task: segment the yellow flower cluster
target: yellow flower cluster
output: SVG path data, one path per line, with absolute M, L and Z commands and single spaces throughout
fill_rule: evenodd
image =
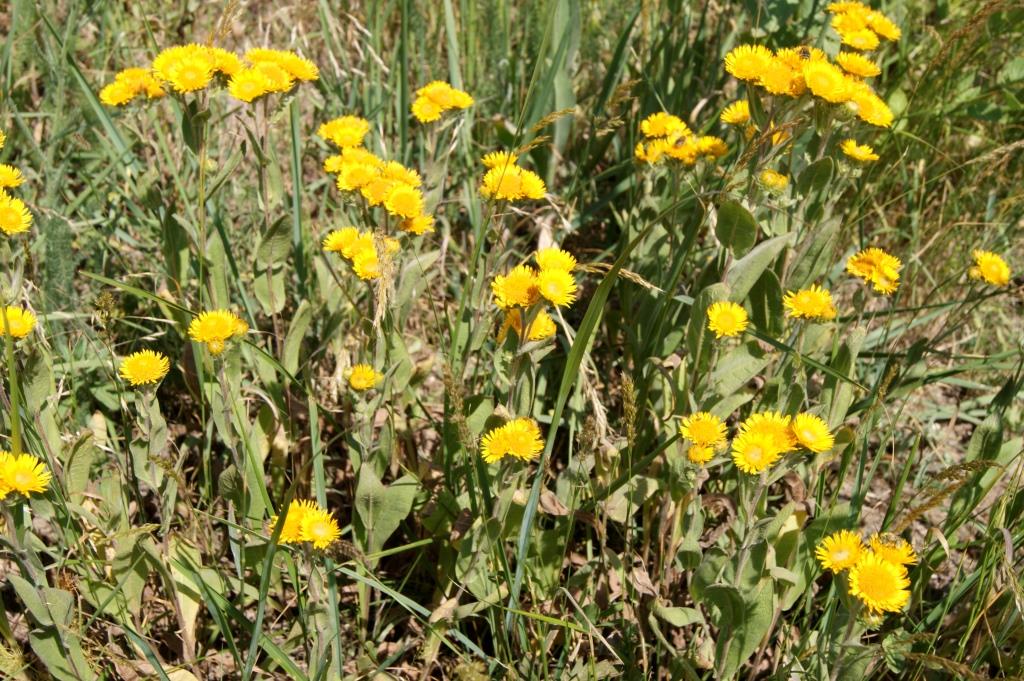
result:
M 1003 258 L 995 253 L 983 250 L 974 250 L 972 254 L 975 264 L 970 268 L 969 273 L 970 278 L 983 281 L 994 286 L 1003 287 L 1009 285 L 1011 274 L 1009 266 Z
M 812 452 L 821 453 L 833 448 L 834 439 L 823 419 L 810 413 L 801 413 L 791 417 L 770 411 L 752 414 L 740 425 L 738 435 L 732 440 L 732 457 L 737 469 L 750 474 L 758 474 L 772 466 L 782 455 L 801 447 Z M 722 419 L 708 412 L 698 412 L 683 419 L 680 428 L 680 435 L 691 444 L 686 452 L 691 462 L 702 465 L 711 460 L 716 450 L 724 448 L 727 441 L 727 428 Z
M 349 386 L 354 390 L 361 392 L 369 390 L 377 386 L 384 379 L 383 375 L 368 364 L 358 364 L 351 368 L 348 377 Z
M 233 338 L 245 335 L 249 329 L 248 324 L 228 310 L 219 309 L 211 311 L 202 312 L 190 322 L 188 332 L 190 337 L 193 341 L 206 344 L 211 354 L 218 355 L 225 349 L 227 341 Z
M 824 52 L 816 48 L 785 48 L 774 52 L 763 45 L 739 45 L 725 56 L 725 69 L 734 77 L 760 87 L 771 95 L 793 97 L 798 97 L 808 93 L 831 104 L 850 103 L 861 120 L 875 126 L 890 127 L 894 116 L 888 106 L 863 79 L 880 73 L 878 66 L 862 55 L 854 53 L 840 53 L 833 64 Z M 744 123 L 749 117 L 749 109 L 734 105 L 722 113 L 722 122 L 733 125 Z
M 8 329 L 11 336 L 15 338 L 25 338 L 34 328 L 37 321 L 35 315 L 29 310 L 18 307 L 8 306 L 0 312 L 4 317 L 0 322 L 0 337 L 6 336 Z
M 392 237 L 377 238 L 371 231 L 361 231 L 353 226 L 347 226 L 330 232 L 324 239 L 322 244 L 324 251 L 338 253 L 350 263 L 355 274 L 361 279 L 369 281 L 379 278 L 383 272 L 382 264 L 395 255 L 401 249 L 398 240 Z
M 847 272 L 871 284 L 876 292 L 888 295 L 896 291 L 899 285 L 900 270 L 903 266 L 899 259 L 878 248 L 869 248 L 853 255 L 848 259 L 846 267 Z
M 842 43 L 860 51 L 872 51 L 880 45 L 880 38 L 890 41 L 899 41 L 902 32 L 897 25 L 884 14 L 860 2 L 837 2 L 829 4 L 826 10 L 833 15 L 831 26 L 839 35 Z
M 513 152 L 497 151 L 486 154 L 481 161 L 489 169 L 485 174 L 479 191 L 484 197 L 495 200 L 515 201 L 528 199 L 539 200 L 545 197 L 547 189 L 542 179 L 535 173 L 517 165 L 518 158 Z
M 368 120 L 354 116 L 343 116 L 321 124 L 317 135 L 339 147 L 340 153 L 327 158 L 324 163 L 325 172 L 336 175 L 336 186 L 343 192 L 361 196 L 370 207 L 382 206 L 388 214 L 398 219 L 398 228 L 403 231 L 418 235 L 434 231 L 434 217 L 425 212 L 425 201 L 421 190 L 422 180 L 418 172 L 395 161 L 385 161 L 361 145 L 370 128 Z
M 783 304 L 789 317 L 800 319 L 827 321 L 834 319 L 838 315 L 830 292 L 815 284 L 808 288 L 796 291 L 788 291 L 783 299 Z
M 691 443 L 687 451 L 687 456 L 692 463 L 703 465 L 713 458 L 715 450 L 723 448 L 727 439 L 727 430 L 724 421 L 718 417 L 708 412 L 698 412 L 683 419 L 680 428 L 680 435 Z
M 169 359 L 162 353 L 150 350 L 143 350 L 130 355 L 123 360 L 119 369 L 119 375 L 133 386 L 149 385 L 157 383 L 163 379 L 169 371 L 170 366 Z
M 546 301 L 558 307 L 571 305 L 576 299 L 578 287 L 573 272 L 577 265 L 576 259 L 569 253 L 557 247 L 550 247 L 536 251 L 534 256 L 538 269 L 524 264 L 513 268 L 508 274 L 495 276 L 491 286 L 495 302 L 505 313 L 505 320 L 499 335 L 499 342 L 503 341 L 508 331 L 512 328 L 522 339 L 524 316 L 527 324 L 525 333 L 528 340 L 540 340 L 553 336 L 556 332 L 556 326 L 550 315 L 539 303 Z
M 0 231 L 9 236 L 28 231 L 32 223 L 32 215 L 23 201 L 11 195 L 8 191 L 23 185 L 24 177 L 20 170 L 10 165 L 0 163 Z M 6 135 L 0 130 L 0 150 L 6 142 Z
M 418 120 L 423 123 L 433 122 L 439 120 L 443 112 L 454 109 L 466 109 L 474 103 L 472 96 L 465 92 L 454 88 L 445 81 L 433 81 L 417 90 L 417 96 L 412 105 L 412 115 Z
M 728 153 L 728 147 L 722 139 L 714 136 L 696 136 L 681 118 L 665 112 L 656 112 L 641 121 L 640 130 L 647 141 L 637 143 L 633 155 L 638 161 L 650 164 L 655 164 L 666 158 L 679 162 L 685 166 L 694 166 L 700 158 L 716 160 Z
M 12 493 L 20 494 L 26 497 L 33 493 L 41 494 L 45 492 L 52 476 L 40 459 L 29 454 L 12 454 L 6 451 L 0 451 L 0 501 Z
M 874 534 L 866 544 L 859 534 L 846 530 L 841 530 L 823 539 L 819 544 L 815 553 L 823 568 L 837 574 L 849 569 L 848 580 L 850 594 L 859 599 L 872 615 L 900 611 L 910 599 L 907 566 L 915 564 L 918 558 L 909 543 L 897 536 L 886 534 Z
M 148 68 L 133 67 L 120 71 L 112 82 L 104 87 L 99 94 L 100 101 L 108 106 L 122 106 L 143 95 L 149 99 L 162 97 L 166 94 L 165 85 L 178 94 L 185 94 L 200 91 L 216 84 L 226 85 L 229 95 L 248 104 L 267 94 L 290 92 L 298 82 L 318 80 L 319 72 L 315 64 L 293 52 L 266 48 L 255 48 L 246 52 L 243 60 L 234 53 L 217 47 L 194 44 L 166 48 L 159 53 Z
M 281 544 L 295 544 L 307 542 L 320 551 L 328 548 L 341 537 L 341 531 L 332 512 L 327 511 L 311 500 L 293 500 L 286 511 L 278 541 Z M 267 532 L 271 533 L 277 524 L 279 516 L 275 515 L 269 520 Z
M 545 443 L 537 423 L 531 418 L 516 418 L 499 427 L 493 429 L 483 436 L 481 442 L 481 455 L 486 463 L 495 463 L 508 455 L 525 461 L 529 461 L 537 458 L 543 449 Z

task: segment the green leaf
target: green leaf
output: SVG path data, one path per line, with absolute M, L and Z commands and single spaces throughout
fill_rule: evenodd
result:
M 799 193 L 806 197 L 820 192 L 830 185 L 833 177 L 835 164 L 831 158 L 825 157 L 810 164 L 801 172 L 797 180 L 797 189 Z
M 730 248 L 738 255 L 746 253 L 756 242 L 758 227 L 756 221 L 749 211 L 738 202 L 733 200 L 727 200 L 718 207 L 715 231 L 719 240 L 724 245 Z
M 716 679 L 732 679 L 744 663 L 752 656 L 771 627 L 773 616 L 773 582 L 769 579 L 762 579 L 752 591 L 742 595 L 735 586 L 724 584 L 711 584 L 704 592 L 705 599 L 715 606 L 717 613 L 715 623 L 720 632 L 716 646 Z
M 286 218 L 282 217 L 273 223 L 269 229 L 262 237 L 256 252 L 256 264 L 262 267 L 267 267 L 284 261 L 288 256 L 291 250 L 291 233 L 290 226 Z
M 784 316 L 783 293 L 779 280 L 775 272 L 769 269 L 764 272 L 750 291 L 749 298 L 751 310 L 751 320 L 756 327 L 774 336 L 782 336 L 784 329 Z
M 694 608 L 686 607 L 675 607 L 665 606 L 658 602 L 653 606 L 653 612 L 660 618 L 675 627 L 684 627 L 693 624 L 704 623 L 704 618 L 700 611 Z
M 371 465 L 363 465 L 359 469 L 355 500 L 356 520 L 355 527 L 365 553 L 373 553 L 382 549 L 384 544 L 408 515 L 419 488 L 418 480 L 407 474 L 386 487 L 381 481 Z
M 299 355 L 303 339 L 310 325 L 312 317 L 312 307 L 307 300 L 303 300 L 295 312 L 288 330 L 282 353 L 282 364 L 289 374 L 297 373 L 299 361 Z
M 719 358 L 716 362 L 711 375 L 711 381 L 717 394 L 724 397 L 732 394 L 741 388 L 768 365 L 769 358 L 756 349 L 756 345 L 751 343 L 737 346 Z
M 715 302 L 722 301 L 729 298 L 729 289 L 725 284 L 717 283 L 706 288 L 697 295 L 694 301 L 687 330 L 687 345 L 691 364 L 699 371 L 703 370 L 710 361 L 711 350 L 713 346 L 712 333 L 707 327 L 707 309 Z
M 733 262 L 725 274 L 725 282 L 730 291 L 729 297 L 731 301 L 742 303 L 754 285 L 766 270 L 772 266 L 778 256 L 791 242 L 794 235 L 791 233 L 772 238 L 762 242 L 756 246 L 743 257 Z

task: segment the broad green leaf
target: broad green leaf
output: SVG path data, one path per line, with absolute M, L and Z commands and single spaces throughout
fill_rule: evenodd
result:
M 722 244 L 732 249 L 737 256 L 744 254 L 753 246 L 757 238 L 758 229 L 756 221 L 749 211 L 738 202 L 734 200 L 727 200 L 718 207 L 715 233 Z
M 360 466 L 354 503 L 356 512 L 356 527 L 364 552 L 369 553 L 379 551 L 409 513 L 419 488 L 418 480 L 407 474 L 385 487 L 371 465 Z
M 274 222 L 262 237 L 256 252 L 256 264 L 263 268 L 278 264 L 287 258 L 291 250 L 291 228 L 286 218 L 282 217 Z
M 747 660 L 752 656 L 771 627 L 773 615 L 773 582 L 769 579 L 762 579 L 750 592 L 743 594 L 734 586 L 725 584 L 712 584 L 705 590 L 705 598 L 717 608 L 718 614 L 715 623 L 722 635 L 718 637 L 716 647 L 716 679 L 732 679 Z
M 741 388 L 766 367 L 769 361 L 769 357 L 763 353 L 752 343 L 736 346 L 716 361 L 711 374 L 711 383 L 717 393 L 724 397 L 732 394 Z
M 661 619 L 676 627 L 684 627 L 692 624 L 703 623 L 705 619 L 698 609 L 688 607 L 666 606 L 657 601 L 653 607 L 653 612 Z
M 743 257 L 733 262 L 725 274 L 724 280 L 729 289 L 729 299 L 735 302 L 742 303 L 753 286 L 767 269 L 772 266 L 778 256 L 791 242 L 794 234 L 786 234 L 763 241 L 752 249 Z

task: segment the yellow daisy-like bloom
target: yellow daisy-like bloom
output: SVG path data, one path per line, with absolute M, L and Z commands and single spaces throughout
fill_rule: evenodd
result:
M 231 78 L 228 84 L 228 92 L 234 98 L 246 103 L 250 103 L 271 91 L 271 83 L 263 72 L 255 68 L 245 68 L 235 73 Z
M 279 544 L 291 544 L 303 542 L 302 531 L 302 520 L 308 514 L 318 509 L 316 502 L 309 500 L 292 500 L 285 514 L 284 522 L 278 540 Z M 273 514 L 268 523 L 267 533 L 271 534 L 278 521 L 279 516 Z
M 349 148 L 359 148 L 370 129 L 369 121 L 361 117 L 346 115 L 328 121 L 320 125 L 317 132 L 318 136 L 344 149 Z M 351 161 L 357 161 L 353 157 Z
M 508 455 L 526 461 L 537 459 L 544 447 L 544 442 L 537 424 L 532 418 L 516 418 L 497 428 L 493 429 L 483 436 L 481 443 L 481 455 L 486 463 L 495 463 Z
M 663 153 L 674 160 L 678 161 L 687 166 L 695 165 L 699 156 L 703 154 L 714 159 L 719 153 L 724 154 L 727 150 L 723 142 L 717 138 L 708 136 L 698 139 L 692 136 L 671 142 L 664 140 L 655 140 L 655 142 L 667 142 Z
M 291 90 L 295 84 L 294 79 L 288 71 L 278 64 L 274 62 L 265 61 L 255 63 L 253 68 L 260 72 L 265 78 L 268 91 L 282 93 Z
M 351 368 L 348 378 L 349 386 L 354 390 L 362 392 L 375 387 L 384 379 L 383 374 L 377 371 L 370 364 L 357 364 Z
M 27 497 L 32 493 L 45 493 L 52 478 L 44 463 L 38 458 L 29 454 L 14 455 L 4 451 L 0 451 L 0 500 L 13 491 Z
M 707 309 L 708 329 L 715 333 L 717 338 L 738 336 L 747 328 L 749 321 L 746 310 L 738 303 L 723 301 L 714 303 Z
M 842 43 L 858 50 L 869 51 L 876 49 L 879 44 L 879 37 L 871 30 L 866 28 L 857 30 L 837 30 Z
M 880 12 L 874 11 L 866 13 L 866 20 L 869 28 L 883 38 L 890 41 L 898 41 L 901 37 L 901 29 L 885 15 Z
M 909 600 L 909 589 L 910 583 L 904 567 L 886 560 L 872 551 L 865 550 L 856 563 L 849 570 L 849 586 L 850 594 L 858 598 L 872 613 L 899 612 Z
M 6 316 L 6 324 L 12 337 L 17 338 L 24 338 L 33 331 L 37 321 L 35 315 L 30 311 L 19 307 L 7 306 L 3 314 Z M 0 319 L 0 336 L 6 335 L 2 319 Z
M 769 434 L 742 432 L 732 441 L 732 456 L 734 463 L 739 470 L 749 474 L 756 475 L 769 468 L 780 458 L 781 453 L 772 437 Z
M 856 91 L 851 100 L 855 106 L 859 118 L 867 123 L 880 127 L 891 127 L 894 118 L 894 114 L 886 103 L 876 94 L 866 88 Z
M 483 196 L 491 199 L 515 201 L 525 199 L 541 200 L 546 194 L 546 187 L 542 179 L 533 172 L 517 166 L 498 166 L 488 170 L 484 176 L 480 191 Z
M 791 427 L 797 443 L 812 452 L 820 453 L 830 450 L 834 445 L 834 437 L 829 431 L 827 423 L 818 416 L 807 413 L 800 413 L 793 417 Z
M 823 569 L 838 573 L 852 567 L 857 563 L 865 549 L 864 543 L 858 534 L 847 530 L 841 530 L 824 538 L 816 549 L 815 554 Z
M 353 226 L 348 226 L 333 230 L 323 239 L 322 246 L 324 251 L 337 253 L 347 258 L 351 258 L 354 253 L 352 248 L 360 236 L 359 230 Z
M 378 176 L 378 169 L 369 164 L 352 163 L 348 163 L 343 165 L 339 173 L 337 181 L 337 187 L 343 191 L 354 191 L 361 190 L 375 180 Z
M 568 252 L 557 247 L 550 247 L 536 251 L 535 257 L 538 267 L 542 270 L 561 270 L 567 272 L 572 272 L 577 265 L 576 259 Z
M 702 466 L 711 460 L 714 456 L 715 448 L 706 445 L 692 444 L 687 450 L 687 454 L 688 460 L 692 463 L 697 464 Z
M 789 181 L 787 176 L 771 169 L 764 169 L 759 176 L 759 180 L 762 185 L 768 189 L 778 191 L 785 189 L 788 185 Z
M 489 153 L 483 156 L 481 160 L 484 166 L 488 168 L 503 167 L 516 164 L 518 160 L 517 154 L 502 150 L 497 150 Z
M 385 208 L 390 214 L 407 219 L 415 218 L 423 213 L 423 195 L 419 190 L 404 184 L 399 184 L 388 193 L 384 203 Z
M 796 446 L 797 442 L 791 428 L 791 418 L 776 411 L 767 411 L 752 414 L 740 424 L 740 432 L 760 436 L 766 436 L 771 442 L 773 447 L 780 454 L 793 450 Z
M 640 130 L 645 137 L 652 138 L 663 138 L 676 139 L 692 135 L 691 131 L 682 119 L 674 115 L 664 112 L 657 112 L 646 117 L 640 124 Z
M 556 306 L 561 307 L 570 305 L 576 300 L 577 286 L 575 279 L 570 272 L 560 269 L 542 269 L 537 276 L 537 289 L 541 296 Z
M 185 58 L 169 66 L 167 72 L 167 79 L 175 91 L 184 94 L 201 90 L 210 85 L 214 74 L 209 63 L 203 59 L 197 58 Z
M 772 95 L 791 95 L 793 91 L 793 81 L 798 75 L 786 62 L 774 57 L 767 62 L 757 79 L 757 83 Z
M 696 144 L 698 153 L 706 157 L 715 159 L 720 158 L 728 152 L 728 147 L 724 140 L 715 136 L 702 136 L 696 139 Z M 679 148 L 681 145 L 676 144 L 674 148 Z
M 676 147 L 667 139 L 660 138 L 652 140 L 647 144 L 641 143 L 637 144 L 634 151 L 634 156 L 638 161 L 650 164 L 654 164 L 660 161 L 669 151 Z M 696 162 L 696 150 L 694 146 L 693 151 L 693 162 Z
M 24 177 L 20 170 L 8 164 L 0 164 L 0 189 L 14 188 L 20 186 L 24 181 Z
M 188 332 L 191 339 L 196 342 L 205 343 L 212 355 L 218 355 L 225 349 L 227 341 L 237 336 L 241 336 L 248 332 L 249 328 L 245 322 L 228 310 L 220 309 L 211 311 L 202 312 L 190 322 Z
M 783 304 L 787 311 L 788 316 L 795 318 L 827 320 L 831 320 L 836 317 L 837 311 L 830 292 L 815 284 L 807 288 L 795 292 L 791 291 L 787 292 L 783 299 Z
M 382 176 L 378 173 L 376 177 L 361 187 L 359 191 L 371 206 L 375 206 L 383 204 L 392 190 L 398 183 Z
M 873 285 L 874 290 L 885 295 L 889 295 L 897 290 L 902 263 L 899 259 L 878 248 L 870 248 L 853 255 L 848 259 L 846 268 L 847 272 Z
M 803 75 L 806 86 L 814 95 L 831 103 L 842 103 L 850 100 L 854 93 L 850 80 L 838 67 L 826 61 L 818 60 L 812 60 L 804 63 L 803 70 Z
M 975 264 L 969 271 L 969 275 L 972 279 L 984 281 L 995 286 L 1002 287 L 1008 285 L 1011 275 L 1011 271 L 1005 260 L 997 254 L 989 251 L 981 250 L 974 250 L 972 254 Z
M 426 233 L 435 231 L 435 218 L 431 215 L 424 214 L 403 220 L 399 225 L 399 229 L 406 232 L 417 235 L 422 235 Z
M 341 172 L 345 165 L 344 157 L 340 154 L 336 154 L 326 157 L 323 163 L 323 169 L 325 173 L 332 174 L 337 174 Z
M 165 96 L 166 92 L 150 70 L 136 67 L 131 67 L 116 73 L 114 81 L 103 88 L 99 95 L 101 102 L 108 106 L 122 106 L 141 94 L 145 94 L 147 98 L 153 99 Z
M 406 167 L 400 163 L 395 161 L 388 161 L 381 170 L 382 177 L 416 188 L 420 187 L 422 183 L 422 179 L 417 171 Z
M 246 52 L 245 58 L 252 63 L 271 62 L 283 69 L 294 79 L 302 81 L 316 81 L 319 76 L 319 69 L 313 62 L 300 56 L 294 52 L 264 48 L 254 48 Z
M 727 435 L 725 423 L 718 417 L 708 412 L 699 412 L 683 418 L 680 428 L 681 435 L 693 444 L 711 447 L 719 447 L 725 444 Z
M 854 139 L 847 139 L 842 142 L 840 146 L 843 153 L 850 158 L 856 161 L 863 163 L 876 161 L 880 158 L 874 151 L 871 146 L 858 144 Z
M 773 58 L 772 52 L 767 48 L 761 45 L 741 45 L 730 51 L 725 58 L 725 65 L 726 71 L 738 79 L 743 80 L 756 81 L 766 69 Z
M 903 566 L 912 565 L 918 563 L 918 558 L 912 546 L 905 540 L 899 536 L 887 533 L 880 534 L 876 533 L 870 537 L 869 542 L 872 551 L 882 559 L 894 564 Z
M 830 3 L 826 8 L 829 13 L 836 14 L 852 14 L 865 15 L 871 11 L 870 7 L 856 0 L 850 0 Z
M 28 231 L 32 223 L 32 216 L 23 201 L 0 191 L 0 230 L 9 236 Z
M 300 525 L 300 536 L 302 540 L 311 543 L 314 548 L 321 550 L 326 549 L 341 537 L 341 532 L 333 513 L 317 507 L 303 513 Z
M 747 100 L 738 100 L 728 105 L 722 112 L 720 116 L 721 122 L 728 125 L 741 125 L 747 123 L 750 119 L 750 115 L 749 104 Z
M 879 66 L 859 53 L 842 52 L 837 55 L 836 60 L 840 67 L 848 73 L 854 76 L 865 78 L 877 76 L 881 73 Z
M 414 101 L 411 108 L 412 115 L 418 120 L 423 123 L 435 122 L 440 119 L 443 109 L 430 99 L 426 97 L 417 97 Z
M 380 277 L 382 272 L 380 259 L 375 246 L 374 246 L 357 251 L 352 258 L 352 265 L 354 273 L 361 279 L 367 281 L 376 279 Z
M 557 332 L 557 326 L 549 314 L 541 308 L 536 313 L 527 330 L 525 336 L 528 341 L 538 341 L 553 337 Z M 518 309 L 514 308 L 506 311 L 504 323 L 498 334 L 498 342 L 503 343 L 509 330 L 514 330 L 519 338 L 523 338 L 522 319 L 523 312 Z
M 115 81 L 104 86 L 99 93 L 99 99 L 105 106 L 112 107 L 122 106 L 130 102 L 136 97 L 137 93 L 136 89 L 125 83 Z
M 525 265 L 518 265 L 506 275 L 496 275 L 491 284 L 491 289 L 498 307 L 506 310 L 515 306 L 527 307 L 538 301 L 540 294 L 538 287 L 537 273 L 532 267 Z
M 170 366 L 169 359 L 164 354 L 150 350 L 143 350 L 130 355 L 123 360 L 119 369 L 119 375 L 133 386 L 145 385 L 158 383 L 168 374 Z
M 798 48 L 783 48 L 776 51 L 775 57 L 785 63 L 792 69 L 796 71 L 801 71 L 804 63 L 811 60 L 828 60 L 827 54 L 819 48 L 806 46 Z
M 442 112 L 453 109 L 465 109 L 473 104 L 474 100 L 468 93 L 454 88 L 448 83 L 441 81 L 434 81 L 417 90 L 417 97 L 412 106 L 412 115 L 421 122 L 432 122 L 438 120 Z

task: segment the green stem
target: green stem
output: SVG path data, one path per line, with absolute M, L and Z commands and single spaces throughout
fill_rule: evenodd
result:
M 6 305 L 1 305 L 0 310 L 0 316 L 2 316 L 10 389 L 11 437 L 11 453 L 16 456 L 22 453 L 20 403 L 20 393 L 17 369 L 14 354 L 14 338 L 11 334 Z

